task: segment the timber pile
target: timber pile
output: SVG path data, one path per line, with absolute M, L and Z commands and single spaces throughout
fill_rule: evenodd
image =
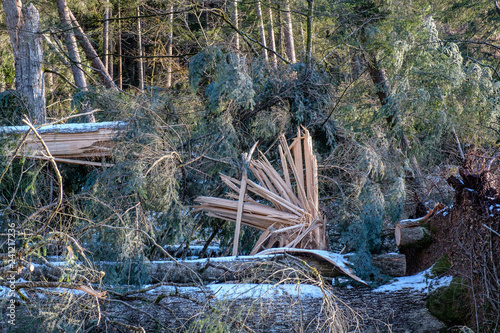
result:
M 49 125 L 38 127 L 37 132 L 42 140 L 35 135 L 29 126 L 10 126 L 0 127 L 0 133 L 5 136 L 18 135 L 24 135 L 29 132 L 23 145 L 16 153 L 16 157 L 27 157 L 37 159 L 49 159 L 48 153 L 58 162 L 76 164 L 97 165 L 101 167 L 102 163 L 83 160 L 81 159 L 109 157 L 114 146 L 113 140 L 117 137 L 119 131 L 125 124 L 122 122 L 102 122 L 100 123 L 90 123 Z M 43 145 L 44 143 L 48 149 L 49 153 L 46 150 Z
M 277 172 L 262 153 L 259 159 L 251 159 L 253 148 L 246 161 L 258 183 L 248 179 L 245 169 L 241 181 L 221 174 L 222 181 L 235 192 L 228 195 L 235 200 L 209 197 L 197 197 L 199 206 L 195 207 L 195 211 L 204 211 L 207 215 L 236 223 L 234 256 L 237 252 L 237 243 L 240 223 L 254 227 L 263 231 L 251 253 L 256 254 L 262 249 L 267 249 L 277 246 L 283 248 L 295 248 L 327 250 L 325 226 L 325 221 L 319 212 L 317 164 L 316 158 L 313 152 L 311 135 L 306 129 L 302 129 L 289 147 L 284 136 L 280 138 L 279 150 L 281 159 L 282 175 Z M 260 203 L 264 201 L 270 203 L 270 206 Z

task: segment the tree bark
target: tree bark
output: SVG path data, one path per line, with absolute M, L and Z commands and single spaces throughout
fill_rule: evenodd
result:
M 277 65 L 276 47 L 275 37 L 274 26 L 272 8 L 270 7 L 268 8 L 269 22 L 269 37 L 270 49 L 275 52 L 270 54 L 272 62 L 275 68 Z
M 403 254 L 391 253 L 386 254 L 376 255 L 372 256 L 372 262 L 375 267 L 379 268 L 381 273 L 384 274 L 396 277 L 406 276 L 406 256 Z
M 94 48 L 81 27 L 76 20 L 76 19 L 72 12 L 68 10 L 71 19 L 75 26 L 77 32 L 76 36 L 79 42 L 87 57 L 91 62 L 93 67 L 97 72 L 99 77 L 106 88 L 114 89 L 116 90 L 117 88 L 98 55 Z
M 261 4 L 261 0 L 257 0 L 256 7 L 257 15 L 261 40 L 262 46 L 263 44 L 266 48 L 267 47 L 266 40 L 264 24 L 263 19 Z M 267 62 L 268 60 L 267 50 L 265 49 L 262 50 L 265 61 Z
M 7 28 L 9 33 L 13 50 L 15 62 L 15 78 L 16 90 L 27 98 L 30 118 L 35 119 L 38 124 L 45 123 L 46 119 L 46 101 L 44 88 L 42 64 L 43 64 L 43 52 L 41 40 L 42 36 L 40 32 L 40 15 L 32 3 L 25 8 L 20 0 L 2 0 L 5 15 Z
M 139 17 L 137 21 L 137 25 L 138 33 L 137 31 L 138 39 L 138 61 L 139 83 L 139 89 L 142 93 L 144 90 L 145 83 L 144 78 L 144 69 L 142 55 L 143 57 L 142 36 L 142 31 L 141 20 Z M 140 17 L 141 13 L 140 7 L 137 7 L 137 16 Z
M 87 90 L 87 83 L 85 77 L 84 71 L 81 67 L 81 60 L 77 45 L 76 40 L 71 21 L 71 17 L 65 0 L 56 0 L 57 5 L 60 19 L 62 23 L 64 31 L 64 37 L 66 42 L 66 46 L 68 51 L 68 55 L 71 62 L 71 66 L 75 83 L 77 87 L 83 90 Z
M 398 223 L 395 230 L 395 235 L 396 245 L 399 247 L 411 247 L 420 249 L 428 247 L 432 241 L 432 238 L 428 229 L 423 226 L 417 225 L 410 225 L 408 226 Z
M 285 41 L 287 52 L 288 60 L 292 63 L 296 63 L 295 47 L 294 42 L 293 26 L 290 8 L 288 0 L 286 0 L 284 4 L 285 20 L 285 27 L 284 29 Z

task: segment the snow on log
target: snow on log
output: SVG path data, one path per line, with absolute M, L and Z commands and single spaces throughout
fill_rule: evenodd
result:
M 348 261 L 343 255 L 334 253 L 328 251 L 322 250 L 303 249 L 297 248 L 272 248 L 259 252 L 259 255 L 284 254 L 296 255 L 300 256 L 307 255 L 319 260 L 320 262 L 323 261 L 329 264 L 328 267 L 331 270 L 329 271 L 336 270 L 342 274 L 350 277 L 356 281 L 365 284 L 367 283 L 355 275 L 354 276 L 352 269 L 347 266 Z M 321 275 L 327 275 L 326 273 Z M 337 274 L 330 276 L 336 276 Z
M 102 122 L 100 123 L 88 123 L 66 124 L 42 126 L 37 129 L 51 154 L 57 162 L 79 164 L 102 165 L 101 163 L 79 160 L 79 158 L 98 158 L 111 156 L 112 148 L 115 146 L 113 140 L 117 137 L 119 130 L 125 126 L 125 122 Z M 17 153 L 17 157 L 26 157 L 40 159 L 48 159 L 47 154 L 40 141 L 33 133 L 29 133 L 25 143 Z M 7 136 L 18 134 L 22 135 L 30 131 L 29 126 L 5 126 L 0 128 L 0 135 Z

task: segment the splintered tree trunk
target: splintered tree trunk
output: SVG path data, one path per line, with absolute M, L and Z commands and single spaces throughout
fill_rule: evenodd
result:
M 290 9 L 289 2 L 290 1 L 286 0 L 284 4 L 285 20 L 285 26 L 284 31 L 286 48 L 287 50 L 288 60 L 292 63 L 296 63 L 295 47 L 294 42 L 293 27 L 291 13 Z
M 42 36 L 40 32 L 40 15 L 32 3 L 25 8 L 20 0 L 2 0 L 6 19 L 6 23 L 10 38 L 15 60 L 15 76 L 16 90 L 27 97 L 30 117 L 34 119 L 40 124 L 45 122 L 46 118 L 46 101 L 43 82 L 43 72 L 42 68 L 43 60 L 43 52 L 41 40 Z
M 173 58 L 172 60 L 173 50 L 173 14 L 174 8 L 172 4 L 170 7 L 170 12 L 168 16 L 169 26 L 168 40 L 167 51 L 167 55 L 169 56 L 168 60 L 167 71 L 167 87 L 171 87 L 172 85 L 172 73 L 173 65 L 172 67 Z
M 64 36 L 68 53 L 71 63 L 71 67 L 73 74 L 75 85 L 79 88 L 83 90 L 87 90 L 87 84 L 84 73 L 83 69 L 81 67 L 81 60 L 77 45 L 75 36 L 71 22 L 71 18 L 69 12 L 66 2 L 66 0 L 56 0 L 57 5 L 60 19 L 62 23 L 64 31 Z
M 275 36 L 274 27 L 273 17 L 272 8 L 270 7 L 268 8 L 269 20 L 269 38 L 270 48 L 274 53 L 270 53 L 272 63 L 276 68 L 277 63 L 276 48 Z
M 144 90 L 145 85 L 144 78 L 144 69 L 142 55 L 143 57 L 142 36 L 142 29 L 140 16 L 141 14 L 140 7 L 137 7 L 137 17 L 138 15 L 137 25 L 138 33 L 137 31 L 138 37 L 138 61 L 139 83 L 139 88 L 142 93 Z
M 267 48 L 266 41 L 265 31 L 262 13 L 261 2 L 262 1 L 258 0 L 257 1 L 256 7 L 258 20 L 261 40 L 262 45 Z M 263 48 L 262 52 L 266 62 L 268 61 L 267 49 Z

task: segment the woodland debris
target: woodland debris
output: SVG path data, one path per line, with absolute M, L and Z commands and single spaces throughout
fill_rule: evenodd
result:
M 242 171 L 242 181 L 221 174 L 221 180 L 234 191 L 228 195 L 236 200 L 208 197 L 199 197 L 194 200 L 200 204 L 193 211 L 203 211 L 209 216 L 236 223 L 235 242 L 239 234 L 238 224 L 241 223 L 263 231 L 256 244 L 250 254 L 305 253 L 329 265 L 332 271 L 332 266 L 340 272 L 351 277 L 357 281 L 364 283 L 361 279 L 355 276 L 347 266 L 341 265 L 329 256 L 327 251 L 310 251 L 314 250 L 328 250 L 325 221 L 319 212 L 317 160 L 313 152 L 311 135 L 306 129 L 298 130 L 297 136 L 289 147 L 284 136 L 280 138 L 279 150 L 281 159 L 281 174 L 276 170 L 261 152 L 258 159 L 252 159 L 253 147 L 250 153 L 245 158 L 245 163 L 253 174 L 257 182 L 248 179 L 247 170 Z M 237 244 L 233 250 L 233 255 L 237 255 Z

